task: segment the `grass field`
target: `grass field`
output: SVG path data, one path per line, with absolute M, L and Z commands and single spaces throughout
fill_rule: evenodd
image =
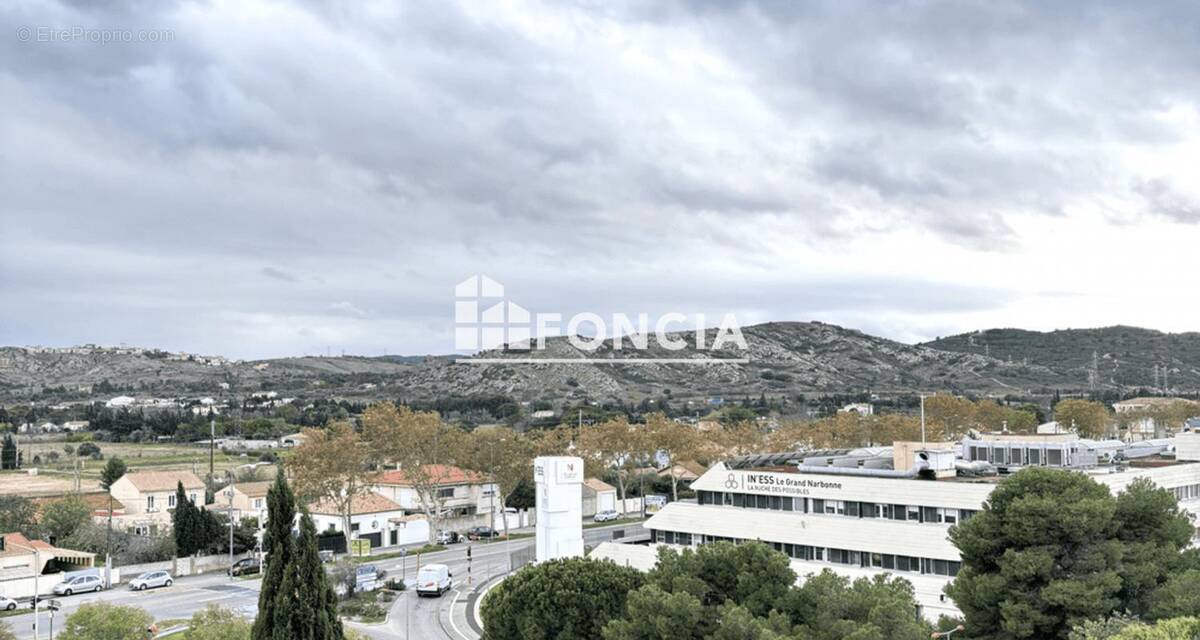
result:
M 191 470 L 203 478 L 209 471 L 209 448 L 205 445 L 158 443 L 146 444 L 97 442 L 104 459 L 94 460 L 87 458 L 78 459 L 78 472 L 75 465 L 75 456 L 66 454 L 64 446 L 78 447 L 80 443 L 69 443 L 63 440 L 20 443 L 20 448 L 26 461 L 25 471 L 0 474 L 0 495 L 15 494 L 30 496 L 54 495 L 74 491 L 77 471 L 80 489 L 85 492 L 99 490 L 99 474 L 107 459 L 114 456 L 120 457 L 131 471 L 168 470 Z M 213 458 L 215 474 L 220 478 L 227 470 L 258 461 L 253 456 L 227 455 L 217 450 Z M 31 462 L 36 455 L 41 459 L 36 477 L 25 472 L 34 466 Z M 58 454 L 57 460 L 49 460 L 51 451 Z

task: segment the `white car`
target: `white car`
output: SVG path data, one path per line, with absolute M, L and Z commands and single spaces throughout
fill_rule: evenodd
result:
M 145 590 L 149 588 L 166 587 L 172 586 L 173 582 L 173 578 L 167 571 L 149 571 L 141 574 L 129 582 L 129 585 L 132 590 Z
M 15 610 L 19 604 L 14 600 L 4 596 L 0 596 L 0 610 L 9 611 Z
M 618 512 L 614 510 L 604 510 L 596 513 L 593 518 L 594 522 L 604 522 L 617 520 L 619 516 Z
M 80 575 L 69 578 L 54 586 L 53 591 L 55 595 L 69 596 L 76 593 L 99 592 L 103 590 L 103 583 L 101 579 L 98 575 Z

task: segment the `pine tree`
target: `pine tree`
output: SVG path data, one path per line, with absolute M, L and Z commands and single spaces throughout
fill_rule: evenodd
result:
M 289 622 L 291 610 L 298 605 L 288 597 L 283 589 L 285 579 L 292 564 L 294 551 L 291 528 L 295 518 L 295 502 L 294 497 L 280 468 L 274 484 L 267 494 L 268 516 L 264 538 L 264 547 L 268 553 L 258 605 L 258 615 L 255 621 L 252 634 L 252 640 L 287 640 L 290 636 Z

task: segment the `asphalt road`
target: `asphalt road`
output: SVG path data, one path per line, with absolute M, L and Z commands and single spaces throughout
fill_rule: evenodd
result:
M 420 555 L 419 564 L 445 563 L 453 575 L 454 589 L 440 598 L 418 598 L 412 590 L 406 591 L 394 602 L 387 621 L 378 625 L 347 624 L 373 638 L 391 640 L 413 638 L 425 639 L 474 640 L 478 637 L 466 623 L 468 596 L 475 588 L 509 569 L 509 554 L 531 554 L 535 539 L 531 537 L 509 541 L 458 543 L 444 551 Z M 190 618 L 192 614 L 210 604 L 237 611 L 249 617 L 256 613 L 260 579 L 231 579 L 222 573 L 179 578 L 172 587 L 138 592 L 131 591 L 124 585 L 98 593 L 56 598 L 64 606 L 55 616 L 55 632 L 60 631 L 64 618 L 83 604 L 96 601 L 141 607 L 159 620 Z M 585 544 L 589 547 L 611 539 L 614 531 L 624 530 L 627 537 L 644 535 L 644 531 L 637 522 L 610 525 L 584 530 Z M 404 558 L 396 558 L 370 563 L 387 571 L 389 577 L 402 576 L 411 581 L 415 576 L 418 559 L 414 554 Z M 33 639 L 33 614 L 27 614 L 4 618 L 20 640 Z M 43 609 L 39 619 L 41 639 L 49 638 L 49 613 Z M 472 556 L 469 563 L 467 557 L 468 546 Z

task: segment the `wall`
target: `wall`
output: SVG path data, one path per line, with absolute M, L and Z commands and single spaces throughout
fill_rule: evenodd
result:
M 33 577 L 23 578 L 0 581 L 0 595 L 19 600 L 29 598 L 34 595 L 34 587 L 35 581 Z M 38 592 L 42 595 L 53 595 L 52 588 L 60 582 L 63 574 L 60 573 L 40 576 L 38 583 Z M 114 568 L 111 573 L 114 586 L 118 582 L 123 570 Z M 20 607 L 28 607 L 28 603 L 22 603 Z M 103 576 L 103 568 L 99 569 Z M 127 573 L 123 575 L 131 575 Z

